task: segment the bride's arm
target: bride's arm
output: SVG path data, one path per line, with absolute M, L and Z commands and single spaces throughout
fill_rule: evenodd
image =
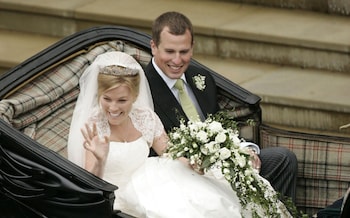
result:
M 164 153 L 167 147 L 167 144 L 169 139 L 165 131 L 163 131 L 161 135 L 157 137 L 154 138 L 152 146 L 153 150 L 160 156 Z
M 90 172 L 99 177 L 102 178 L 104 174 L 105 163 L 106 161 L 104 160 L 100 161 L 96 159 L 94 155 L 89 151 L 87 150 L 86 152 L 85 169 Z
M 160 156 L 166 151 L 168 144 L 169 138 L 164 129 L 163 125 L 160 120 L 158 116 L 152 111 L 151 112 L 152 116 L 153 114 L 154 128 L 156 129 L 154 129 L 156 137 L 153 138 L 152 149 Z M 188 159 L 184 157 L 181 157 L 177 159 L 187 166 L 194 170 L 200 174 L 202 174 L 204 173 L 200 170 L 195 170 L 199 167 L 190 164 L 189 160 Z

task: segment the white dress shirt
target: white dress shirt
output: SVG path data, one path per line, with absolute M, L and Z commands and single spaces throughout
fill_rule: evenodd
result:
M 154 60 L 154 58 L 152 58 L 152 63 L 154 67 L 157 72 L 162 78 L 165 82 L 175 97 L 178 101 L 180 103 L 178 91 L 174 86 L 177 80 L 178 79 L 172 79 L 165 75 L 162 71 L 156 64 Z M 187 93 L 192 101 L 199 115 L 201 120 L 204 121 L 205 119 L 205 118 L 196 98 L 194 95 L 192 90 L 186 80 L 186 78 L 184 74 L 181 77 L 181 78 L 184 82 L 184 88 Z

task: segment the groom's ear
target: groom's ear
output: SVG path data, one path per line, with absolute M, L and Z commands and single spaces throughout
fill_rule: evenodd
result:
M 157 47 L 156 43 L 152 40 L 150 40 L 151 51 L 153 56 L 154 56 L 155 52 L 157 48 Z

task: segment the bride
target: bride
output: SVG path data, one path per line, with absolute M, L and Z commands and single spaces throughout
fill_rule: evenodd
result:
M 95 60 L 86 70 L 80 80 L 80 92 L 74 112 L 69 135 L 68 146 L 68 158 L 75 163 L 99 177 L 118 186 L 115 195 L 114 209 L 119 210 L 136 217 L 150 217 L 155 218 L 186 217 L 190 218 L 197 217 L 252 217 L 249 209 L 242 209 L 236 194 L 227 182 L 219 180 L 207 175 L 201 175 L 194 171 L 186 159 L 173 160 L 162 155 L 167 146 L 168 137 L 159 118 L 153 111 L 153 104 L 148 84 L 141 66 L 130 56 L 121 52 L 109 52 L 98 56 Z M 281 217 L 291 217 L 282 204 L 280 206 Z M 151 146 L 160 157 L 148 157 Z M 259 205 L 252 205 L 252 207 L 259 207 Z

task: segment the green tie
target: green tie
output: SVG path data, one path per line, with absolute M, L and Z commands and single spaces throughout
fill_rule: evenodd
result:
M 197 111 L 192 101 L 184 89 L 183 79 L 178 79 L 174 86 L 177 90 L 178 88 L 180 103 L 185 113 L 189 119 L 193 121 L 197 121 L 199 120 L 199 116 Z

